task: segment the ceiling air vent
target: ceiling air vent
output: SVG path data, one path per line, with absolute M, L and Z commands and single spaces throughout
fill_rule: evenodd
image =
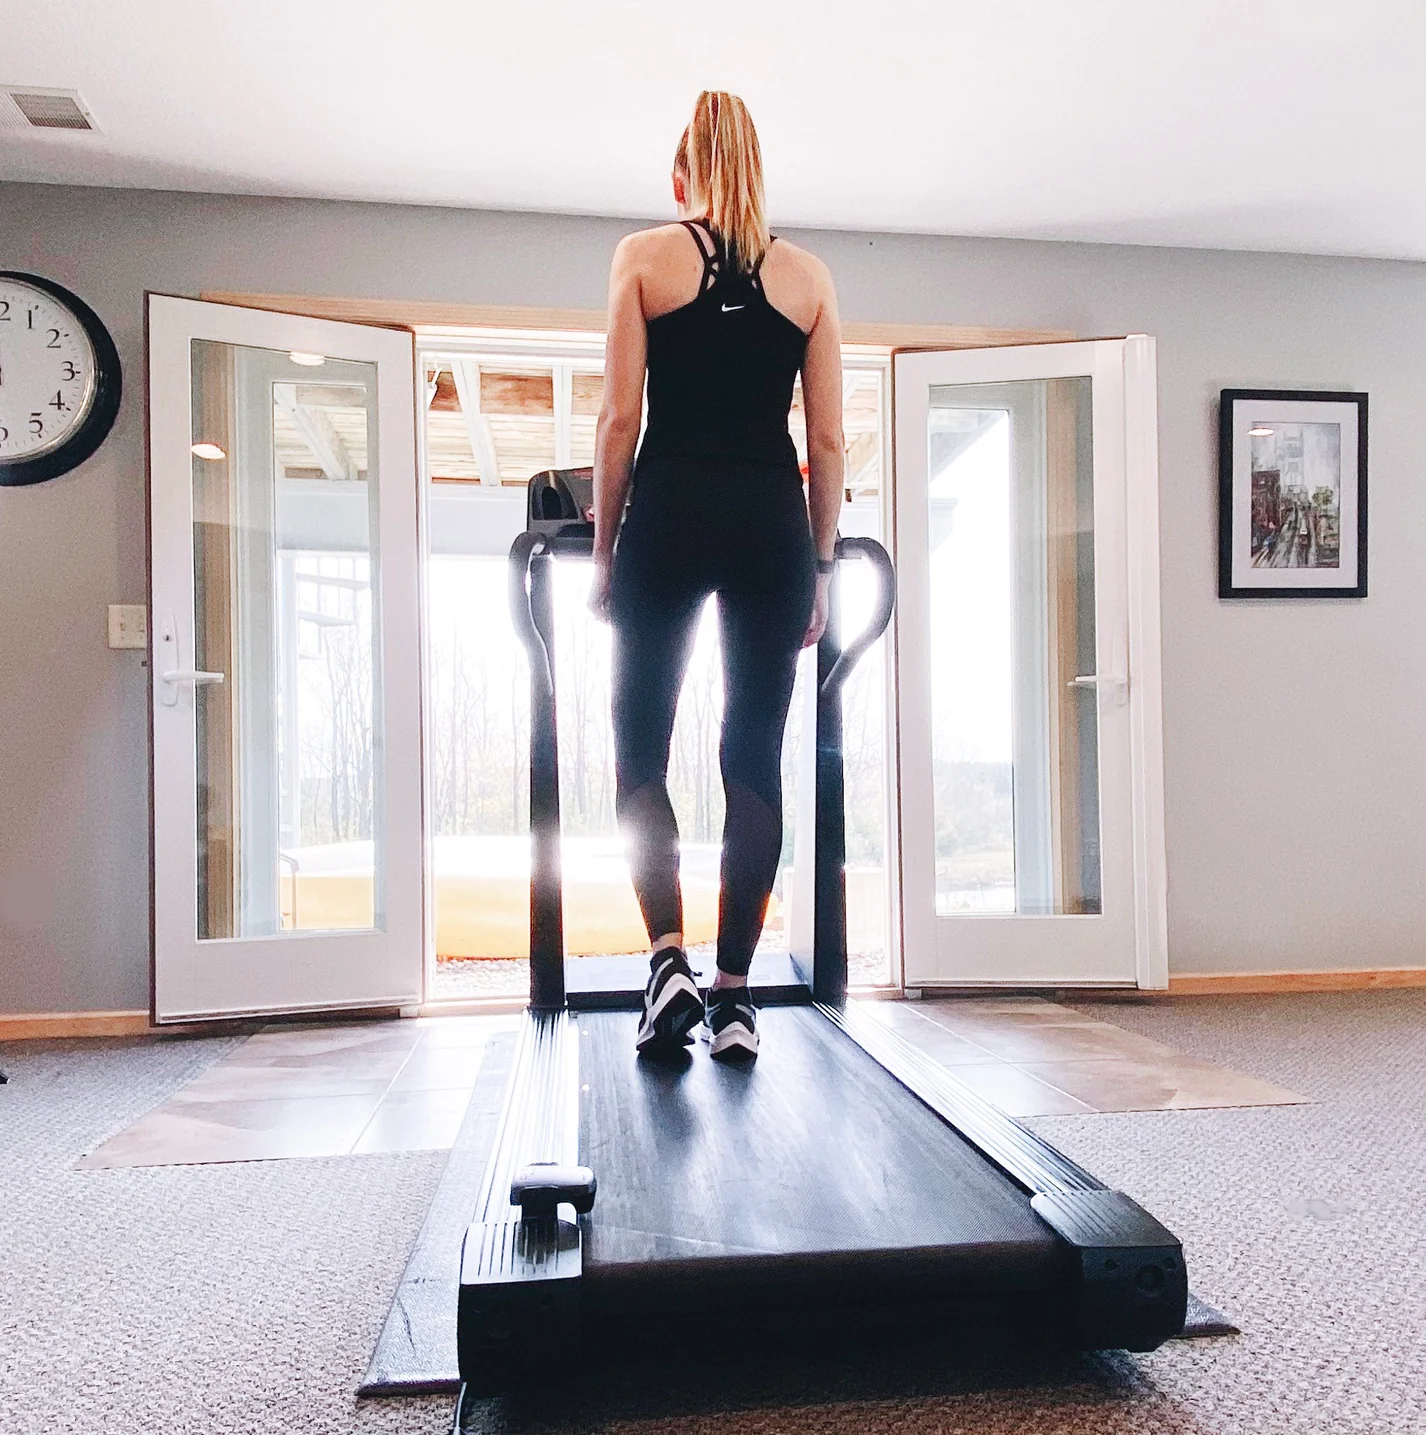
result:
M 91 131 L 96 129 L 91 116 L 76 91 L 23 86 L 0 86 L 0 125 L 11 128 L 28 128 L 54 130 Z

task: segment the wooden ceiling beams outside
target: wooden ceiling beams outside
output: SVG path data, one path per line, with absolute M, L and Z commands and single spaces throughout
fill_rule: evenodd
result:
M 524 483 L 529 463 L 567 465 L 585 449 L 602 401 L 603 375 L 570 365 L 542 365 L 514 357 L 498 366 L 453 357 L 425 383 L 429 399 L 432 479 L 489 484 Z M 404 330 L 428 339 L 467 337 L 471 329 L 517 331 L 523 334 L 603 333 L 604 311 L 220 292 L 207 292 L 204 300 Z M 994 347 L 1010 344 L 1063 342 L 1076 336 L 1060 329 L 1013 330 L 981 326 L 850 322 L 843 323 L 844 344 L 882 355 L 898 349 Z M 861 385 L 850 371 L 844 386 L 844 422 L 847 433 L 849 485 L 854 492 L 876 488 L 880 481 L 880 391 L 876 385 Z M 303 385 L 297 399 L 309 409 L 335 405 L 339 396 L 321 393 L 322 385 Z M 798 390 L 790 419 L 798 432 L 804 420 Z M 321 460 L 328 475 L 344 465 L 334 452 Z
M 554 401 L 555 381 L 548 364 L 542 372 L 521 373 L 519 361 L 512 360 L 509 368 L 494 369 L 485 365 L 471 366 L 479 369 L 478 412 L 489 415 L 534 416 L 549 418 L 556 412 Z M 602 403 L 603 374 L 575 372 L 569 375 L 570 393 L 569 412 L 576 416 L 597 417 Z M 463 408 L 455 372 L 456 364 L 437 372 L 435 395 L 429 405 L 436 412 L 460 412 Z

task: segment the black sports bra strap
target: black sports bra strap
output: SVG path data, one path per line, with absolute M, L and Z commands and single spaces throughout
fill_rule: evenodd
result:
M 758 293 L 764 293 L 760 272 L 764 261 L 772 245 L 777 239 L 777 235 L 770 235 L 768 247 L 755 263 L 749 275 L 749 279 L 752 286 Z
M 694 238 L 701 255 L 706 263 L 716 256 L 716 247 L 704 228 L 698 221 L 684 219 L 681 223 Z M 709 241 L 705 247 L 705 239 Z
M 700 296 L 707 292 L 715 282 L 721 269 L 721 255 L 716 241 L 700 222 L 689 220 L 680 221 L 694 238 L 703 260 L 703 271 L 698 292 Z

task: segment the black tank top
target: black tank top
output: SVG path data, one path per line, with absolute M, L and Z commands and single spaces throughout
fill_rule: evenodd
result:
M 794 385 L 804 359 L 807 335 L 767 300 L 760 277 L 761 258 L 750 274 L 741 273 L 730 261 L 722 240 L 703 224 L 683 220 L 705 263 L 698 293 L 689 303 L 647 322 L 647 385 L 648 419 L 639 457 L 703 457 L 797 466 L 796 448 L 787 429 Z

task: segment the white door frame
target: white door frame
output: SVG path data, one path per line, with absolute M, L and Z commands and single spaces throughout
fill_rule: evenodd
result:
M 424 955 L 416 452 L 413 337 L 393 330 L 150 294 L 148 303 L 151 700 L 153 787 L 154 1016 L 157 1023 L 263 1013 L 412 1005 L 422 1000 Z M 191 428 L 191 348 L 196 339 L 281 352 L 304 351 L 378 365 L 376 450 L 379 464 L 374 538 L 379 586 L 372 639 L 379 647 L 377 731 L 382 735 L 384 844 L 376 929 L 348 931 L 289 931 L 270 937 L 198 940 L 196 742 L 193 684 L 164 685 L 156 668 L 193 668 L 195 641 Z
M 1127 338 L 969 350 L 900 352 L 894 364 L 895 514 L 900 590 L 897 650 L 901 819 L 903 969 L 907 988 L 985 985 L 1167 986 L 1166 862 L 1164 841 L 1155 341 L 1137 334 Z M 1127 763 L 1119 792 L 1106 794 L 1127 817 L 1119 863 L 1130 886 L 1102 916 L 937 917 L 934 910 L 934 822 L 929 784 L 915 775 L 929 764 L 931 734 L 928 636 L 913 631 L 929 610 L 926 564 L 924 493 L 912 500 L 902 483 L 906 455 L 925 455 L 929 384 L 981 384 L 1091 375 L 1095 456 L 1096 570 L 1120 585 L 1113 604 L 1123 620 L 1099 628 L 1096 673 L 1127 678 Z M 947 980 L 936 954 L 950 923 L 983 923 L 981 934 L 1008 950 L 1017 930 L 1042 955 L 1015 970 L 1013 962 Z M 1102 728 L 1107 704 L 1119 702 L 1106 684 L 1098 690 Z

